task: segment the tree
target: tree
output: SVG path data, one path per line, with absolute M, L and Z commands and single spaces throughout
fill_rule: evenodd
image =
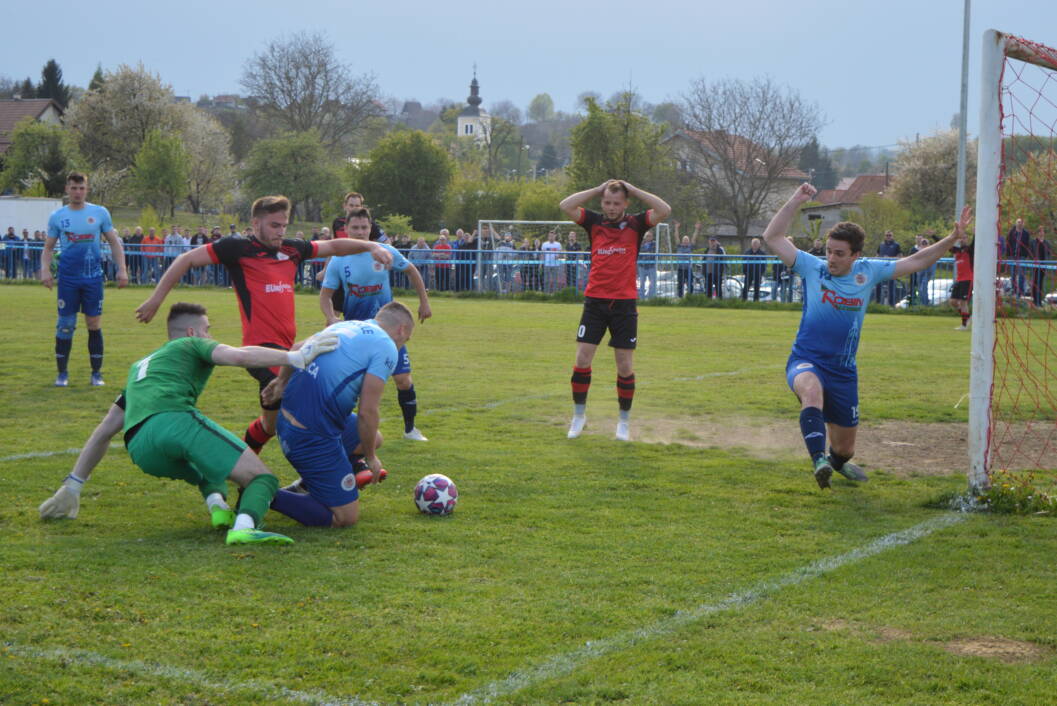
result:
M 426 134 L 420 131 L 405 130 L 393 133 L 382 139 L 370 153 L 368 162 L 361 170 L 358 182 L 359 190 L 366 194 L 381 215 L 400 213 L 410 217 L 416 230 L 434 230 L 444 209 L 444 195 L 454 173 L 454 166 L 450 157 Z
M 915 221 L 923 221 L 941 219 L 948 220 L 954 216 L 956 189 L 958 137 L 957 131 L 940 131 L 931 137 L 912 142 L 901 143 L 903 148 L 896 159 L 892 195 L 903 207 L 909 209 Z M 967 194 L 975 192 L 976 148 L 971 143 L 967 150 Z
M 483 145 L 485 152 L 484 174 L 489 178 L 496 178 L 500 176 L 502 167 L 501 158 L 504 152 L 510 152 L 512 148 L 519 151 L 522 144 L 517 126 L 510 122 L 496 116 L 492 116 L 491 120 L 482 122 L 482 127 L 484 139 Z
M 547 122 L 555 118 L 555 112 L 553 99 L 546 93 L 542 93 L 535 96 L 530 102 L 527 113 L 529 120 L 536 122 Z
M 622 99 L 610 102 L 603 110 L 593 99 L 588 98 L 588 116 L 571 130 L 572 157 L 566 171 L 571 176 L 573 189 L 584 189 L 593 187 L 610 178 L 625 179 L 639 187 L 663 197 L 684 220 L 691 221 L 703 214 L 699 203 L 695 203 L 692 191 L 685 177 L 677 169 L 670 141 L 665 141 L 666 127 L 652 122 L 645 116 L 633 110 L 636 100 L 630 91 Z
M 516 182 L 485 179 L 456 179 L 446 193 L 444 213 L 445 224 L 450 228 L 460 227 L 469 230 L 475 229 L 479 219 L 509 220 L 514 217 L 516 204 L 520 193 L 520 185 Z
M 866 232 L 868 241 L 864 246 L 864 252 L 874 252 L 884 232 L 890 230 L 897 235 L 907 235 L 910 224 L 910 213 L 899 204 L 895 199 L 875 193 L 870 193 L 863 196 L 859 204 L 858 213 L 847 213 L 848 220 L 854 220 L 860 224 Z
M 652 111 L 652 118 L 654 122 L 667 124 L 670 129 L 675 130 L 680 129 L 683 125 L 683 121 L 682 110 L 678 103 L 670 102 L 663 102 L 656 105 Z
M 337 59 L 333 46 L 319 34 L 296 33 L 271 42 L 265 48 L 246 63 L 240 83 L 255 99 L 254 108 L 282 130 L 303 133 L 315 129 L 326 148 L 334 148 L 346 137 L 364 128 L 369 118 L 380 116 L 384 112 L 373 76 L 352 76 L 350 67 Z
M 565 220 L 565 216 L 561 212 L 558 205 L 564 196 L 555 185 L 541 180 L 524 183 L 515 206 L 515 212 L 514 217 L 519 220 Z
M 101 90 L 105 82 L 105 78 L 100 64 L 98 64 L 96 69 L 88 86 L 88 91 L 97 91 Z
M 547 143 L 543 148 L 540 158 L 537 164 L 537 169 L 549 172 L 561 167 L 561 163 L 558 157 L 556 147 L 551 143 Z
M 46 196 L 57 197 L 63 195 L 67 173 L 79 166 L 80 159 L 72 136 L 60 126 L 37 122 L 30 118 L 25 118 L 16 125 L 11 134 L 11 145 L 4 156 L 6 168 L 0 175 L 0 188 L 12 188 L 23 192 L 34 184 L 40 182 Z
M 158 211 L 167 206 L 171 218 L 174 214 L 176 203 L 184 198 L 187 186 L 188 158 L 180 138 L 176 135 L 168 135 L 158 130 L 152 130 L 147 136 L 135 158 L 132 177 L 132 188 L 137 197 L 152 204 Z
M 1050 150 L 1030 153 L 1006 180 L 1001 191 L 1001 211 L 1004 219 L 1010 222 L 1019 217 L 1023 217 L 1027 226 L 1031 231 L 1041 225 L 1047 228 L 1048 233 L 1053 233 L 1057 227 L 1057 191 L 1054 187 L 1053 178 L 1057 170 L 1057 152 Z
M 687 129 L 685 135 L 692 167 L 689 172 L 711 216 L 715 221 L 730 224 L 745 241 L 752 223 L 763 216 L 768 203 L 774 199 L 784 174 L 796 166 L 802 149 L 821 128 L 821 118 L 816 106 L 805 102 L 795 91 L 781 88 L 770 79 L 754 79 L 750 81 L 731 79 L 709 82 L 702 78 L 694 81 L 683 99 L 683 112 Z
M 184 104 L 186 113 L 185 124 L 181 137 L 187 156 L 187 201 L 193 213 L 201 213 L 204 206 L 221 207 L 225 197 L 235 188 L 236 174 L 231 152 L 231 140 L 229 134 L 217 120 L 197 108 Z
M 36 98 L 36 90 L 32 81 L 28 76 L 22 83 L 19 91 L 18 92 L 22 99 L 31 99 Z
M 42 79 L 37 88 L 36 94 L 37 98 L 49 98 L 55 101 L 65 110 L 70 101 L 70 89 L 62 82 L 62 71 L 55 59 L 49 59 L 42 70 Z
M 319 216 L 320 205 L 336 197 L 342 185 L 337 168 L 329 163 L 328 152 L 316 131 L 282 133 L 278 136 L 258 141 L 250 151 L 244 173 L 245 186 L 253 195 L 282 194 L 290 198 L 293 210 L 300 205 L 306 218 L 311 215 Z
M 106 74 L 104 83 L 99 90 L 91 91 L 71 106 L 65 117 L 65 123 L 77 138 L 78 146 L 93 171 L 102 168 L 117 175 L 131 167 L 148 134 L 155 130 L 169 135 L 182 129 L 185 115 L 174 102 L 172 89 L 161 82 L 160 77 L 150 74 L 141 64 L 137 68 L 121 65 L 115 72 Z
M 816 137 L 812 136 L 811 140 L 802 149 L 798 162 L 798 168 L 808 174 L 813 185 L 819 189 L 834 189 L 837 183 L 837 176 L 827 151 L 820 147 Z

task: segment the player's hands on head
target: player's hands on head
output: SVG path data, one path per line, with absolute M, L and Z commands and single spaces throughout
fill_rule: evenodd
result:
M 160 306 L 160 302 L 155 302 L 153 296 L 140 305 L 135 311 L 135 313 L 137 320 L 143 323 L 149 323 L 154 317 Z
M 79 511 L 79 496 L 72 491 L 64 484 L 57 490 L 53 496 L 43 502 L 39 507 L 39 512 L 41 520 L 58 519 L 75 519 Z

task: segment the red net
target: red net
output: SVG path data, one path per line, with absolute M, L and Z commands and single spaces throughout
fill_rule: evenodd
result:
M 1023 39 L 1007 37 L 1005 63 L 1001 88 L 1002 132 L 1002 158 L 999 189 L 1000 194 L 994 376 L 990 434 L 990 470 L 1057 469 L 1057 243 L 1057 50 Z

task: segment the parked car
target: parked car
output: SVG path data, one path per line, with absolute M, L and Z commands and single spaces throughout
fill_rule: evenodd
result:
M 951 290 L 953 286 L 954 280 L 950 279 L 933 279 L 929 281 L 928 292 L 930 305 L 939 305 L 944 303 L 949 300 Z M 897 302 L 896 308 L 906 309 L 909 305 L 909 295 Z

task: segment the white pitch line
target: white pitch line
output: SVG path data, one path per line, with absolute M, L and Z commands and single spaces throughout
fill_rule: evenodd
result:
M 965 519 L 965 515 L 951 513 L 935 517 L 908 529 L 886 535 L 850 552 L 822 559 L 794 570 L 776 579 L 765 580 L 715 603 L 706 603 L 643 627 L 618 634 L 611 637 L 585 643 L 583 647 L 551 657 L 540 663 L 466 693 L 457 700 L 456 704 L 488 703 L 494 699 L 508 696 L 531 686 L 569 674 L 587 662 L 672 633 L 705 617 L 754 604 L 789 586 L 794 586 L 870 557 L 892 548 L 908 544 Z
M 0 457 L 0 463 L 5 462 L 23 460 L 37 458 L 44 458 L 62 455 L 76 455 L 81 452 L 81 448 L 71 448 L 63 450 L 36 452 L 31 452 L 4 457 Z M 111 443 L 109 448 L 122 448 L 124 444 L 115 443 Z
M 3 642 L 3 647 L 0 652 L 28 658 L 61 662 L 71 662 L 80 666 L 92 666 L 120 672 L 130 672 L 138 675 L 164 679 L 204 689 L 217 694 L 252 693 L 270 699 L 322 706 L 377 706 L 377 702 L 370 702 L 357 699 L 338 699 L 321 692 L 305 692 L 254 680 L 241 682 L 228 680 L 216 681 L 195 670 L 133 660 L 119 660 L 86 650 L 65 648 L 41 649 Z

